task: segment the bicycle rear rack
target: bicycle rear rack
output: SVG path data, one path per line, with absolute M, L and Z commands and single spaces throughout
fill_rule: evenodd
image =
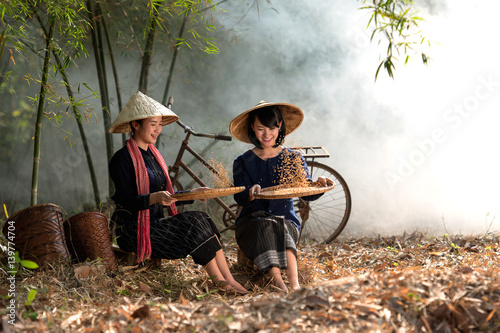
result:
M 329 154 L 323 146 L 302 146 L 300 147 L 290 147 L 290 149 L 298 151 L 302 154 L 304 158 L 326 158 L 331 156 Z

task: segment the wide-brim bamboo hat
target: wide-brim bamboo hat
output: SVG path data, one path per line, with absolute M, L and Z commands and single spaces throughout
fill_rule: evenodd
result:
M 125 106 L 116 118 L 109 129 L 109 133 L 128 133 L 133 131 L 130 125 L 131 121 L 153 117 L 162 116 L 161 126 L 176 122 L 179 118 L 175 113 L 162 104 L 139 91 L 137 91 L 129 100 Z
M 236 117 L 230 122 L 229 129 L 232 136 L 238 140 L 247 143 L 251 143 L 251 142 L 248 136 L 249 116 L 250 112 L 260 108 L 271 106 L 277 106 L 282 114 L 285 123 L 286 131 L 285 135 L 288 135 L 298 128 L 304 119 L 304 113 L 300 108 L 292 104 L 286 103 L 271 103 L 263 101 L 260 101 L 256 106 L 242 113 Z

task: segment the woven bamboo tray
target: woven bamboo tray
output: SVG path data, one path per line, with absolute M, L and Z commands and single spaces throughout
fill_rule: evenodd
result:
M 194 192 L 190 192 L 180 193 L 172 195 L 172 197 L 180 201 L 195 200 L 201 200 L 219 197 L 230 195 L 241 192 L 245 189 L 244 185 L 239 187 L 235 187 L 221 188 L 201 190 Z
M 294 198 L 313 195 L 324 193 L 332 189 L 336 186 L 334 185 L 324 187 L 311 182 L 312 186 L 285 187 L 281 185 L 266 188 L 262 189 L 260 193 L 254 195 L 255 198 L 260 199 L 285 199 Z

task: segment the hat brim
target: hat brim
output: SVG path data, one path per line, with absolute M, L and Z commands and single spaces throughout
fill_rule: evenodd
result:
M 277 106 L 282 114 L 286 129 L 285 135 L 289 135 L 299 127 L 303 121 L 304 117 L 303 111 L 298 107 L 292 104 L 286 103 L 269 103 L 261 101 L 254 107 L 240 114 L 231 121 L 229 127 L 229 131 L 234 138 L 242 142 L 248 143 L 252 143 L 248 136 L 249 116 L 250 112 L 260 108 L 271 106 Z
M 179 118 L 175 113 L 162 104 L 148 96 L 138 91 L 130 99 L 109 128 L 109 133 L 126 133 L 133 132 L 129 122 L 137 120 L 161 116 L 162 117 L 161 124 L 163 126 L 177 121 Z

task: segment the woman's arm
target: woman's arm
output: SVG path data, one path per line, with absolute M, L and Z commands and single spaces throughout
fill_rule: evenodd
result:
M 244 186 L 245 190 L 234 195 L 235 201 L 241 206 L 247 206 L 251 204 L 250 200 L 249 195 L 250 188 L 254 185 L 249 175 L 246 170 L 246 166 L 241 156 L 234 160 L 233 165 L 233 180 L 234 186 Z
M 149 204 L 152 205 L 157 203 L 162 205 L 165 206 L 169 206 L 173 203 L 177 202 L 178 200 L 177 199 L 172 197 L 170 193 L 167 191 L 160 191 L 152 193 L 149 196 Z

